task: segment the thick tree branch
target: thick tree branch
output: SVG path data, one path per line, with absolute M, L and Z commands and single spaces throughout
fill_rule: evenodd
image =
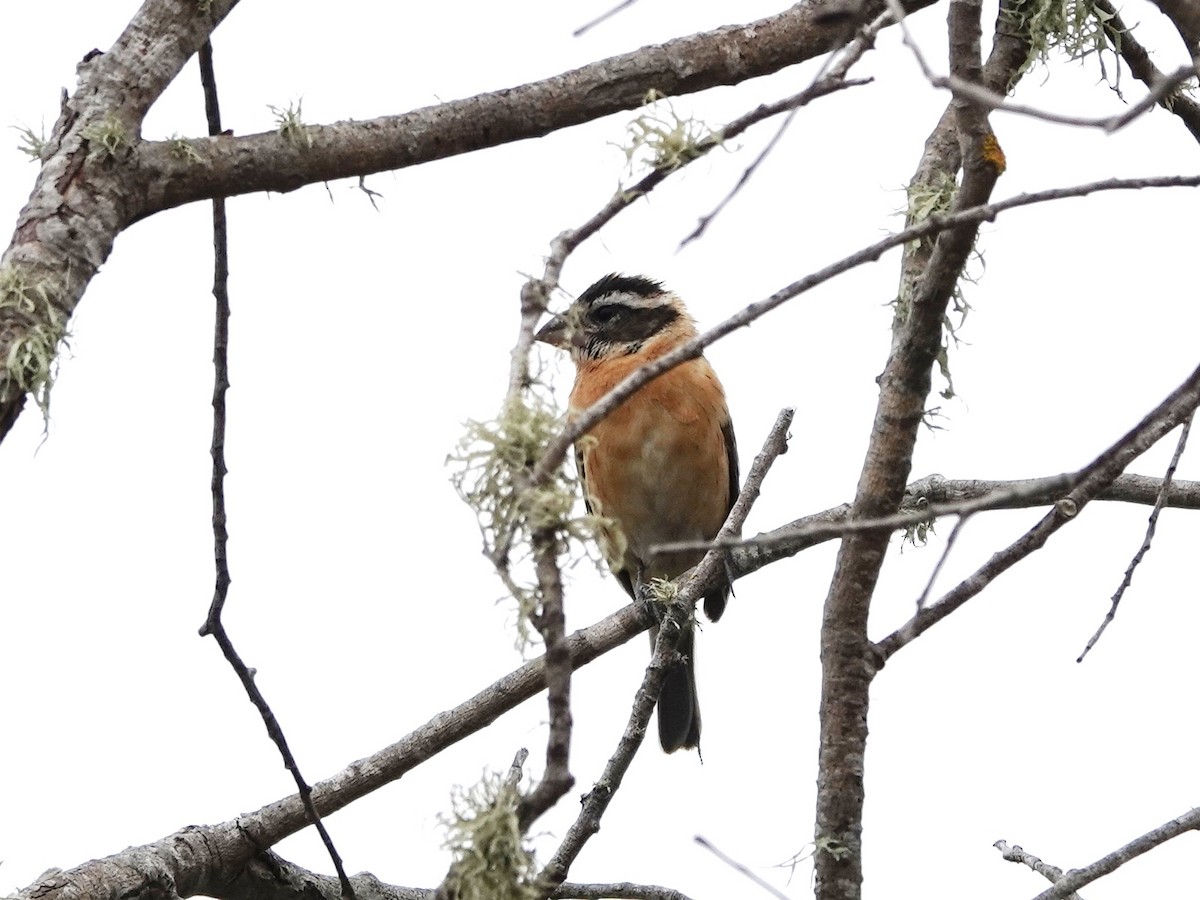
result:
M 866 630 L 870 605 L 891 534 L 885 530 L 849 533 L 842 541 L 825 605 L 821 631 L 820 743 L 814 842 L 814 868 L 817 900 L 858 900 L 862 893 L 862 823 L 869 686 L 879 666 Z M 891 355 L 879 380 L 880 394 L 869 444 L 851 511 L 852 519 L 869 519 L 893 513 L 899 508 L 932 381 L 932 369 L 942 348 L 942 327 L 948 305 L 974 244 L 978 225 L 963 225 L 940 233 L 918 277 L 915 272 L 908 297 L 902 292 L 894 322 Z M 987 203 L 1004 164 L 987 123 L 985 111 L 956 96 L 951 104 L 963 175 L 951 208 L 956 211 Z M 951 75 L 975 84 L 981 82 L 980 33 L 980 0 L 951 0 L 949 18 Z
M 147 143 L 138 148 L 136 163 L 148 188 L 143 215 L 202 199 L 268 190 L 286 191 L 317 182 L 398 169 L 519 140 L 533 138 L 641 105 L 650 89 L 670 96 L 688 94 L 769 74 L 832 50 L 842 42 L 844 27 L 827 23 L 819 14 L 822 3 L 804 3 L 767 18 L 654 44 L 536 82 L 377 119 L 306 127 L 301 141 L 276 133 L 191 140 L 188 145 L 202 160 L 198 163 L 178 153 L 171 142 Z M 911 12 L 931 4 L 934 0 L 916 0 L 905 5 Z M 884 4 L 876 0 L 867 4 L 878 15 Z

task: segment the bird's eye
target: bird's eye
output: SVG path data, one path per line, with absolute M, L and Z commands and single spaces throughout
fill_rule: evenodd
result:
M 610 323 L 616 319 L 621 313 L 620 307 L 613 305 L 605 305 L 594 309 L 592 312 L 592 319 L 601 325 Z

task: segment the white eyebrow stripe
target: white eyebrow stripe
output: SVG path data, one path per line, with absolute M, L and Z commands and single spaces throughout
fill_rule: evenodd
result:
M 622 291 L 603 295 L 592 302 L 592 308 L 617 305 L 637 309 L 646 309 L 657 308 L 671 305 L 669 295 L 664 293 L 649 296 Z

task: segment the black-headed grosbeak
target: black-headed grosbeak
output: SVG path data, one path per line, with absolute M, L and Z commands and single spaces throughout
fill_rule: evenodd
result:
M 735 438 L 722 386 L 708 362 L 701 356 L 680 365 L 647 384 L 591 429 L 576 445 L 576 461 L 589 511 L 613 521 L 616 528 L 601 533 L 602 550 L 610 567 L 626 591 L 636 600 L 639 588 L 653 578 L 676 578 L 701 560 L 703 550 L 651 556 L 650 547 L 671 542 L 713 540 L 738 495 L 739 479 Z M 588 288 L 563 315 L 555 317 L 537 333 L 538 340 L 569 350 L 577 371 L 570 399 L 570 415 L 586 409 L 638 368 L 696 336 L 695 324 L 679 297 L 648 278 L 609 274 Z M 666 673 L 658 705 L 659 738 L 665 752 L 699 746 L 701 721 L 695 683 L 694 634 L 691 625 L 685 627 L 679 645 L 681 662 Z M 726 585 L 703 598 L 706 617 L 715 622 L 723 613 L 730 591 Z

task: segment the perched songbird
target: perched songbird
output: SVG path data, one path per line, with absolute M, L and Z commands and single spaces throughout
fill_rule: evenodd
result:
M 631 598 L 654 578 L 676 578 L 698 563 L 705 553 L 699 550 L 652 556 L 651 547 L 671 542 L 712 540 L 717 534 L 738 494 L 739 484 L 735 438 L 722 387 L 707 360 L 699 356 L 648 383 L 594 427 L 576 443 L 576 461 L 589 511 L 613 521 L 615 528 L 601 534 L 602 550 L 610 567 Z M 696 336 L 696 327 L 680 298 L 649 278 L 609 274 L 588 288 L 563 315 L 555 317 L 536 334 L 539 340 L 569 350 L 577 372 L 570 398 L 570 415 L 586 409 L 638 368 Z M 658 706 L 659 737 L 665 752 L 699 746 L 701 723 L 696 693 L 693 628 L 686 626 L 678 647 L 683 660 L 666 674 Z M 706 617 L 715 622 L 723 613 L 730 590 L 726 585 L 703 598 Z

